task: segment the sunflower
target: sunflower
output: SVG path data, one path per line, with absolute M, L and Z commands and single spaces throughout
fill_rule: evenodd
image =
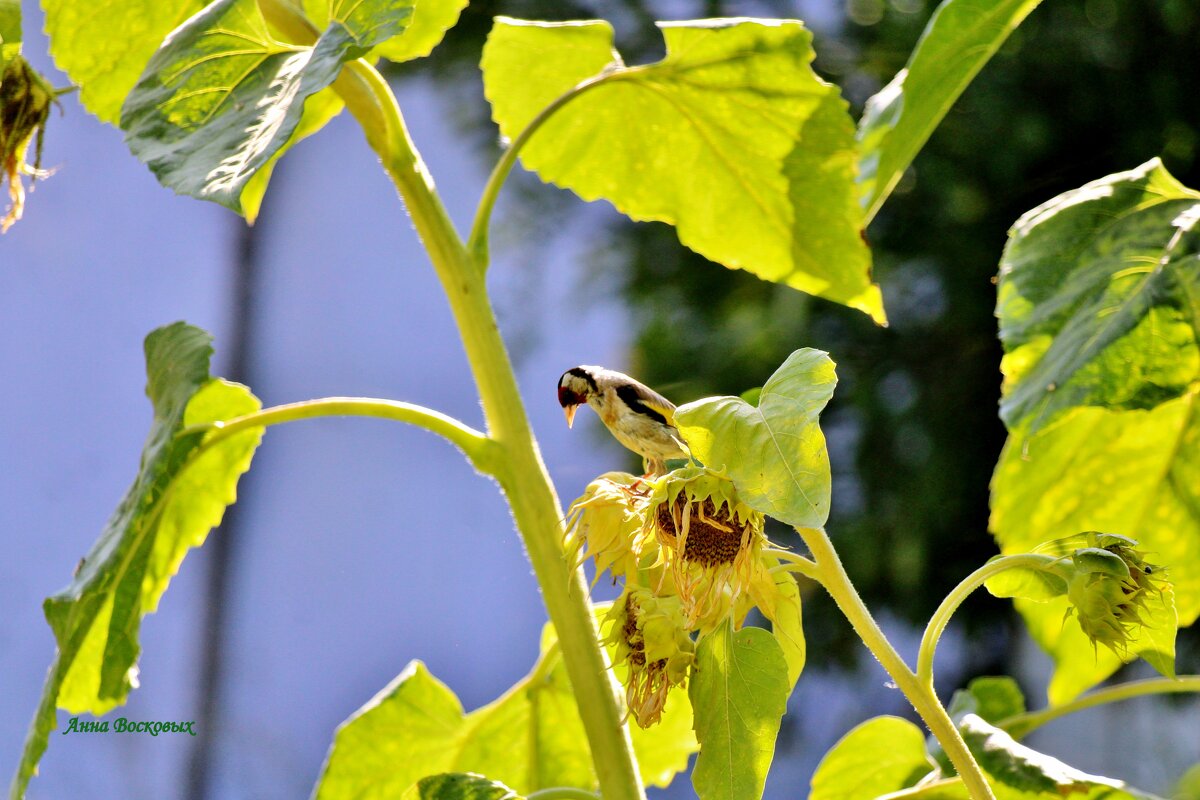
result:
M 8 211 L 0 221 L 0 232 L 6 232 L 23 214 L 25 197 L 24 176 L 31 176 L 34 180 L 48 176 L 48 172 L 40 169 L 42 143 L 45 123 L 49 115 L 50 107 L 55 100 L 55 91 L 19 54 L 3 65 L 3 72 L 0 76 L 0 169 L 7 185 L 10 202 Z M 34 164 L 25 163 L 30 143 L 34 142 Z
M 768 541 L 763 531 L 764 516 L 740 501 L 733 483 L 721 474 L 703 467 L 688 467 L 669 473 L 652 483 L 645 525 L 657 540 L 685 613 L 689 627 L 708 633 L 732 613 L 736 625 L 740 625 L 752 605 L 756 605 L 772 619 L 777 589 L 762 551 Z
M 640 567 L 657 560 L 657 545 L 652 538 L 644 535 L 644 519 L 648 507 L 649 489 L 643 480 L 624 472 L 608 472 L 588 484 L 583 495 L 574 501 L 568 509 L 564 548 L 572 569 L 576 569 L 589 557 L 595 561 L 597 581 L 604 570 L 609 570 L 615 578 L 621 576 L 636 576 Z
M 615 646 L 614 665 L 625 665 L 628 673 L 624 681 L 627 707 L 640 728 L 646 728 L 660 721 L 670 689 L 686 684 L 688 672 L 695 659 L 695 646 L 689 633 L 680 598 L 674 595 L 659 596 L 645 586 L 628 586 L 606 617 L 606 623 L 611 626 L 607 642 Z

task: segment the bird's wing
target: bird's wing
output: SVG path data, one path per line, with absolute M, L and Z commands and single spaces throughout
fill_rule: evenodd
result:
M 626 384 L 617 388 L 618 394 L 627 405 L 636 410 L 639 405 L 662 416 L 667 424 L 674 427 L 674 413 L 676 406 L 664 397 L 643 384 L 630 378 Z

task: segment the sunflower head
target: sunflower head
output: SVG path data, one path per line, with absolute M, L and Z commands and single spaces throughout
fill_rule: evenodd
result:
M 55 91 L 19 54 L 6 62 L 0 75 L 0 169 L 7 185 L 10 202 L 8 212 L 0 221 L 0 232 L 4 232 L 21 217 L 24 209 L 25 191 L 23 176 L 30 176 L 35 180 L 48 174 L 40 168 L 42 142 L 44 126 L 55 98 Z M 34 161 L 32 165 L 25 162 L 30 143 L 34 142 Z
M 643 531 L 649 490 L 644 482 L 627 473 L 610 472 L 602 475 L 588 485 L 583 495 L 573 502 L 568 511 L 564 546 L 572 567 L 577 568 L 587 557 L 595 560 L 597 578 L 607 568 L 614 576 L 635 575 L 643 558 L 654 559 L 656 547 L 652 541 L 647 541 Z
M 764 516 L 740 501 L 734 483 L 720 474 L 703 467 L 690 467 L 669 473 L 653 483 L 645 525 L 648 532 L 652 532 L 664 552 L 689 625 L 706 632 L 719 624 L 732 610 L 740 617 L 734 622 L 739 623 L 750 606 L 741 600 L 745 595 L 769 597 L 771 592 L 759 592 L 760 588 L 774 586 L 762 554 L 766 538 L 763 532 Z
M 614 604 L 606 620 L 611 626 L 608 641 L 616 647 L 615 663 L 627 665 L 628 675 L 625 681 L 627 706 L 639 727 L 646 728 L 660 721 L 669 691 L 674 687 L 683 685 L 695 657 L 695 646 L 689 634 L 680 599 L 675 595 L 658 596 L 648 587 L 630 586 Z

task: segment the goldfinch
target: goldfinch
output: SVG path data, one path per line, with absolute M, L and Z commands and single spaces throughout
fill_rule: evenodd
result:
M 577 407 L 586 402 L 597 413 L 603 423 L 620 443 L 645 459 L 648 476 L 665 474 L 665 460 L 689 458 L 689 453 L 674 424 L 675 405 L 641 383 L 621 373 L 595 366 L 578 366 L 564 372 L 558 383 L 558 400 L 564 411 L 568 426 L 572 426 Z

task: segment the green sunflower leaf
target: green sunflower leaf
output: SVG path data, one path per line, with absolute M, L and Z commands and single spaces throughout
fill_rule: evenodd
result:
M 858 136 L 861 144 L 860 188 L 868 219 L 874 216 L 939 123 L 967 86 L 1025 17 L 1039 4 L 1040 0 L 944 0 L 930 19 L 905 68 L 885 87 L 869 100 L 860 123 Z
M 993 476 L 991 528 L 1004 553 L 1028 552 L 1044 542 L 1090 529 L 1129 535 L 1166 570 L 1174 589 L 1153 600 L 1130 648 L 1131 657 L 1139 653 L 1160 670 L 1169 673 L 1176 624 L 1188 626 L 1200 615 L 1200 574 L 1189 568 L 1200 560 L 1200 400 L 1195 392 L 1147 411 L 1112 411 L 1096 408 L 1077 409 L 1032 438 L 1011 435 Z M 1054 657 L 1057 666 L 1048 691 L 1052 705 L 1066 702 L 1110 675 L 1122 661 L 1105 648 L 1093 648 L 1074 619 L 1067 619 L 1067 600 L 1060 598 L 1046 602 L 1016 601 L 1033 637 Z
M 1014 226 L 1000 266 L 997 312 L 1005 354 L 1002 367 L 1005 376 L 1001 415 L 1010 430 L 1023 426 L 1033 433 L 1063 411 L 1083 405 L 1116 409 L 1149 409 L 1187 393 L 1200 375 L 1200 194 L 1179 184 L 1156 159 L 1128 172 L 1118 173 L 1066 193 L 1025 214 Z
M 675 413 L 676 424 L 695 457 L 708 466 L 723 472 L 734 482 L 743 501 L 760 512 L 796 527 L 822 528 L 829 514 L 831 475 L 824 437 L 818 422 L 819 414 L 831 398 L 836 382 L 834 363 L 825 352 L 806 348 L 793 352 L 762 388 L 757 407 L 735 397 L 707 398 L 681 406 Z
M 95 0 L 86 4 L 74 0 L 42 0 L 45 17 L 45 29 L 50 41 L 50 50 L 57 64 L 80 89 L 80 99 L 84 107 L 104 122 L 116 124 L 124 101 L 153 55 L 168 34 L 206 6 L 205 0 Z
M 958 726 L 969 749 L 996 789 L 999 797 L 1028 797 L 1061 798 L 1065 796 L 1119 800 L 1133 800 L 1152 797 L 1128 786 L 1124 782 L 1084 772 L 1017 742 L 1005 732 L 973 714 L 966 714 L 958 722 Z
M 45 600 L 45 614 L 57 640 L 58 654 L 51 667 L 10 795 L 21 798 L 56 725 L 56 708 L 99 715 L 123 703 L 136 682 L 141 617 L 156 610 L 158 602 L 189 549 L 200 545 L 236 497 L 236 480 L 248 468 L 262 429 L 244 432 L 201 451 L 201 445 L 211 430 L 195 426 L 256 412 L 261 405 L 245 387 L 209 377 L 211 336 L 198 328 L 179 323 L 154 330 L 146 339 L 147 392 L 155 411 L 137 477 L 90 552 L 80 561 L 70 586 Z
M 763 629 L 750 627 L 735 632 L 728 622 L 699 640 L 696 665 L 690 678 L 689 695 L 695 716 L 695 728 L 701 747 L 692 775 L 693 785 L 701 800 L 738 800 L 761 797 L 775 748 L 775 742 L 790 690 L 787 662 L 775 637 Z
M 315 800 L 372 797 L 394 797 L 424 777 L 445 772 L 468 772 L 486 774 L 525 794 L 562 785 L 592 791 L 598 786 L 586 737 L 552 626 L 546 625 L 541 642 L 541 655 L 530 673 L 494 702 L 466 714 L 457 698 L 418 662 L 412 662 L 391 684 L 339 726 L 314 796 Z M 686 769 L 688 757 L 698 749 L 692 729 L 691 709 L 684 689 L 671 692 L 661 723 L 645 731 L 635 727 L 631 732 L 643 784 L 666 787 L 677 773 Z M 596 609 L 602 618 L 605 607 Z
M 341 107 L 322 102 L 305 120 L 306 100 L 332 84 L 345 63 L 367 54 L 374 46 L 406 30 L 414 0 L 370 0 L 334 3 L 330 24 L 311 48 L 276 41 L 255 0 L 217 0 L 176 30 L 152 58 L 122 107 L 120 123 L 132 152 L 149 166 L 162 183 L 182 194 L 214 201 L 251 218 L 257 211 L 265 185 L 247 185 L 296 139 L 297 129 L 312 133 Z
M 873 800 L 879 796 L 910 787 L 935 768 L 926 753 L 924 733 L 912 723 L 896 717 L 882 716 L 868 720 L 852 729 L 826 753 L 813 775 L 809 800 Z
M 382 57 L 394 62 L 403 62 L 427 56 L 442 40 L 446 32 L 456 24 L 462 11 L 468 5 L 468 0 L 420 0 L 414 4 L 411 20 L 405 30 L 379 44 L 373 49 L 368 58 Z M 304 0 L 304 9 L 307 17 L 320 29 L 324 28 L 330 17 L 331 0 Z
M 401 795 L 401 800 L 523 800 L 523 796 L 518 794 L 503 784 L 476 774 L 438 774 L 424 779 Z
M 1200 423 L 1196 415 L 1200 368 L 1200 194 L 1182 186 L 1155 159 L 1131 171 L 1115 174 L 1064 194 L 1027 214 L 1015 225 L 1002 262 L 997 313 L 1005 350 L 1002 414 L 1011 434 L 993 476 L 991 528 L 1004 553 L 1030 552 L 1044 543 L 1088 531 L 1102 531 L 1134 539 L 1166 573 L 1174 588 L 1150 604 L 1127 649 L 1172 675 L 1176 625 L 1190 625 L 1200 614 L 1200 575 L 1187 567 L 1200 561 Z M 1057 664 L 1049 690 L 1051 703 L 1064 703 L 1112 673 L 1122 662 L 1115 653 L 1094 649 L 1074 620 L 1062 621 L 1068 607 L 1064 598 L 1041 602 L 1035 584 L 1015 576 L 1005 585 L 989 582 L 989 589 L 1020 596 L 1016 603 L 1036 640 L 1051 653 Z
M 613 48 L 612 28 L 605 22 L 543 23 L 497 18 L 482 57 L 485 91 L 502 135 L 513 140 L 549 105 L 585 80 L 592 85 L 556 110 L 520 152 L 521 162 L 545 181 L 570 189 L 586 200 L 606 199 L 631 219 L 674 224 L 681 242 L 710 260 L 856 308 L 883 322 L 882 297 L 870 277 L 870 252 L 861 236 L 862 218 L 855 185 L 857 153 L 852 122 L 837 88 L 819 79 L 811 68 L 811 34 L 799 22 L 748 19 L 660 23 L 668 55 L 658 63 L 627 68 Z
M 429 673 L 423 662 L 411 661 L 394 680 L 338 727 L 314 797 L 318 800 L 331 800 L 335 798 L 396 797 L 423 778 L 452 768 L 452 755 L 463 725 L 463 708 L 453 692 Z

